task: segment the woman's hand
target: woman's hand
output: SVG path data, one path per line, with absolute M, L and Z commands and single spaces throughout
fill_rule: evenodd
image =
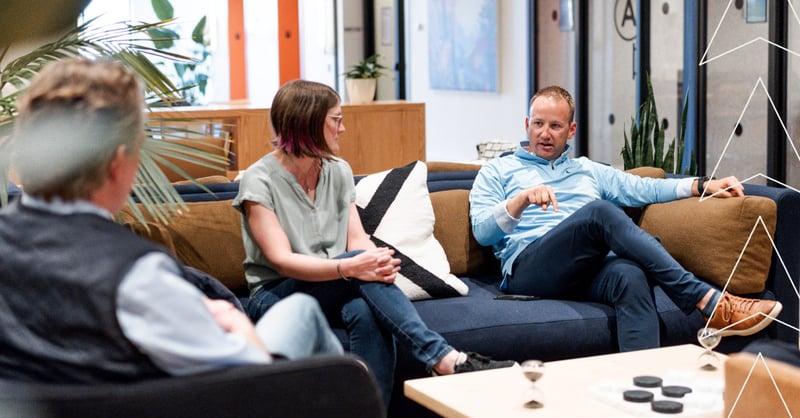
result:
M 387 283 L 394 283 L 396 277 L 396 273 L 400 270 L 400 259 L 393 257 L 394 250 L 385 247 L 368 249 L 354 257 L 341 259 L 340 271 L 345 277 L 354 278 L 364 281 L 373 281 Z

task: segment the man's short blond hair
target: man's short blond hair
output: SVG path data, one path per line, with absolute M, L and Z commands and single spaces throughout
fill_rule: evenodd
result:
M 531 110 L 535 100 L 540 97 L 544 97 L 557 98 L 566 101 L 570 108 L 569 123 L 574 122 L 575 107 L 575 103 L 573 98 L 567 90 L 559 86 L 548 86 L 537 91 L 531 99 L 529 103 L 529 111 Z
M 144 98 L 141 86 L 135 75 L 120 64 L 103 60 L 67 59 L 49 64 L 32 81 L 20 100 L 12 141 L 12 168 L 27 194 L 47 199 L 58 196 L 65 200 L 86 199 L 106 180 L 107 167 L 121 145 L 129 152 L 138 152 L 144 137 Z

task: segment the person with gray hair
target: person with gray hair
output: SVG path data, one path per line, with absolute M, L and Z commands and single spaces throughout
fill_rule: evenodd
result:
M 32 81 L 21 100 L 11 143 L 13 173 L 21 184 L 22 196 L 0 211 L 0 344 L 0 376 L 25 381 L 60 383 L 129 382 L 164 376 L 193 374 L 231 366 L 268 363 L 277 358 L 295 359 L 317 353 L 343 353 L 315 299 L 302 295 L 286 299 L 264 314 L 254 326 L 245 314 L 228 301 L 208 298 L 188 281 L 190 272 L 161 247 L 114 222 L 111 216 L 125 205 L 137 172 L 145 125 L 143 90 L 135 75 L 118 63 L 69 58 L 46 66 Z

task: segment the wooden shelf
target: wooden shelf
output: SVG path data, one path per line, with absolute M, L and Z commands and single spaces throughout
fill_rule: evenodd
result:
M 345 131 L 340 140 L 340 156 L 349 162 L 355 174 L 368 174 L 404 165 L 417 160 L 425 161 L 425 108 L 423 103 L 410 103 L 403 101 L 378 101 L 370 105 L 342 105 Z M 230 132 L 230 150 L 234 159 L 231 169 L 231 175 L 249 166 L 274 148 L 269 143 L 275 138 L 269 122 L 269 108 L 246 104 L 231 103 L 220 105 L 158 109 L 151 111 L 151 119 L 176 119 L 199 120 L 220 125 Z

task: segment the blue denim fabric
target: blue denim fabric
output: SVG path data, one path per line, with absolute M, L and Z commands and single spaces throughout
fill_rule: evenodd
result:
M 526 247 L 514 263 L 512 274 L 504 291 L 517 294 L 529 294 L 549 298 L 569 297 L 605 303 L 614 306 L 616 313 L 618 340 L 621 351 L 657 347 L 659 343 L 659 324 L 650 281 L 659 284 L 674 303 L 684 312 L 690 314 L 712 286 L 685 270 L 664 248 L 658 240 L 641 229 L 619 207 L 607 201 L 597 200 L 584 206 L 543 236 Z
M 310 296 L 302 294 L 294 294 L 278 302 L 262 316 L 255 326 L 257 334 L 271 354 L 279 355 L 291 360 L 301 358 L 320 353 L 342 353 L 343 349 L 338 339 L 329 326 L 316 300 Z
M 268 289 L 260 288 L 253 293 L 247 307 L 247 313 L 252 318 L 257 318 L 278 301 L 294 293 L 306 293 L 316 298 L 331 326 L 346 328 L 348 336 L 350 351 L 363 359 L 378 381 L 387 406 L 392 392 L 396 359 L 395 338 L 408 345 L 416 358 L 425 364 L 429 371 L 448 353 L 453 350 L 440 335 L 430 330 L 421 319 L 412 304 L 397 286 L 372 282 L 336 280 L 323 282 L 309 282 L 288 278 Z M 359 252 L 348 252 L 336 258 L 353 256 Z

